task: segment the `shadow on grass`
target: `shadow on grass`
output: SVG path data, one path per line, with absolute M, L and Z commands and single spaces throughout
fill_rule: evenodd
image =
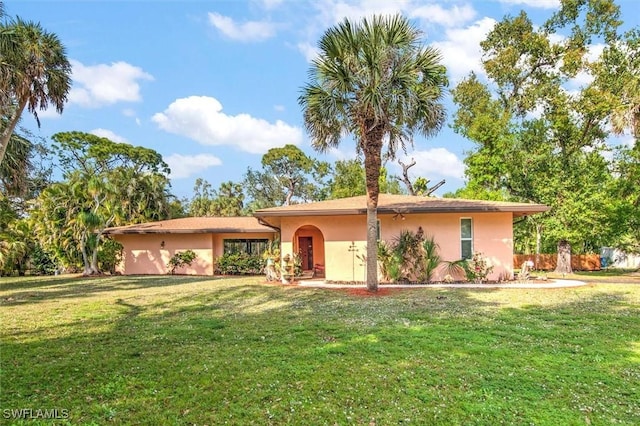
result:
M 15 304 L 35 303 L 66 298 L 87 298 L 103 292 L 121 291 L 134 291 L 139 289 L 169 287 L 223 279 L 218 277 L 162 275 L 150 276 L 139 276 L 85 277 L 80 276 L 66 277 L 7 278 L 0 282 L 0 302 Z
M 585 293 L 585 297 L 551 306 L 501 307 L 499 301 L 480 301 L 476 290 L 410 289 L 382 297 L 353 297 L 338 291 L 247 284 L 227 279 L 222 286 L 153 301 L 134 292 L 102 301 L 119 306 L 112 318 L 82 319 L 66 325 L 72 332 L 56 338 L 55 327 L 37 329 L 27 342 L 21 342 L 22 329 L 4 338 L 2 363 L 3 387 L 0 407 L 56 407 L 69 409 L 73 423 L 220 424 L 353 424 L 421 422 L 431 424 L 492 424 L 496 423 L 579 424 L 586 422 L 635 424 L 640 418 L 638 378 L 640 370 L 638 307 L 621 292 Z M 157 284 L 142 279 L 139 288 L 153 288 Z M 112 283 L 112 290 L 120 290 L 120 284 Z

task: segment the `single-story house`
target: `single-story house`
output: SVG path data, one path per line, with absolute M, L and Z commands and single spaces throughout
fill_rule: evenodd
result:
M 179 252 L 190 249 L 196 253 L 197 257 L 191 266 L 186 266 L 177 270 L 179 274 L 214 275 L 215 260 L 226 252 L 239 250 L 253 254 L 260 254 L 266 249 L 268 244 L 277 237 L 277 230 L 260 224 L 256 218 L 250 217 L 191 217 L 108 228 L 104 233 L 122 244 L 124 248 L 123 259 L 117 270 L 123 274 L 165 274 L 169 272 L 167 265 L 172 256 Z
M 400 195 L 380 194 L 378 204 L 378 234 L 380 239 L 390 241 L 404 229 L 416 232 L 421 227 L 425 236 L 433 236 L 443 260 L 452 261 L 471 257 L 474 252 L 481 252 L 494 268 L 488 278 L 513 277 L 513 219 L 549 210 L 546 205 L 534 204 L 456 199 Z M 348 198 L 270 208 L 258 210 L 253 214 L 261 223 L 280 230 L 282 255 L 297 253 L 301 256 L 304 270 L 316 269 L 322 272 L 328 281 L 364 281 L 366 266 L 357 255 L 366 255 L 366 195 Z M 442 279 L 445 271 L 441 270 L 436 273 L 435 279 Z
M 199 255 L 192 266 L 181 269 L 177 273 L 208 275 L 214 275 L 216 258 L 241 246 L 242 251 L 260 255 L 268 242 L 280 236 L 282 257 L 296 253 L 301 257 L 303 270 L 313 271 L 332 281 L 365 281 L 365 266 L 360 257 L 366 255 L 366 195 L 348 198 L 262 209 L 255 212 L 253 217 L 212 217 L 186 218 L 110 228 L 105 232 L 124 246 L 124 258 L 118 270 L 124 274 L 164 274 L 168 272 L 167 263 L 176 252 L 191 249 Z M 442 260 L 452 261 L 471 257 L 474 252 L 481 252 L 494 268 L 488 279 L 513 276 L 513 227 L 514 219 L 548 210 L 546 205 L 380 194 L 378 206 L 378 235 L 381 240 L 390 241 L 406 228 L 415 232 L 421 227 L 426 237 L 434 237 Z M 443 271 L 437 271 L 435 279 L 443 279 Z

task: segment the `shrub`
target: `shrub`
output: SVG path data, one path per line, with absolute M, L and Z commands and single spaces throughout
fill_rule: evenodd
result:
M 103 242 L 98 253 L 98 259 L 100 270 L 104 272 L 108 272 L 113 275 L 116 271 L 116 266 L 121 262 L 123 251 L 123 245 L 116 241 L 111 239 L 105 239 Z
M 441 264 L 441 258 L 438 253 L 439 247 L 433 237 L 425 238 L 421 226 L 416 233 L 408 230 L 403 230 L 395 237 L 391 243 L 380 241 L 378 244 L 378 259 L 380 263 L 381 272 L 386 280 L 393 282 L 410 282 L 413 278 L 423 282 L 427 282 L 431 281 L 436 268 Z
M 263 258 L 259 255 L 252 255 L 245 253 L 233 253 L 229 254 L 225 254 L 217 259 L 216 272 L 223 275 L 258 275 L 262 273 L 263 269 Z
M 167 267 L 170 269 L 170 273 L 174 274 L 176 269 L 180 267 L 186 266 L 190 266 L 195 259 L 197 258 L 197 254 L 192 250 L 187 250 L 175 253 L 172 257 L 168 263 Z
M 467 260 L 464 264 L 465 271 L 467 276 L 467 279 L 475 283 L 482 283 L 486 281 L 488 276 L 492 271 L 494 267 L 489 265 L 487 261 L 480 252 L 475 252 L 471 259 Z

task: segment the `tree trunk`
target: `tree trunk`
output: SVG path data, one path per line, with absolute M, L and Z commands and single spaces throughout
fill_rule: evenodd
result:
M 377 260 L 378 256 L 377 227 L 377 202 L 374 206 L 369 197 L 367 197 L 367 262 L 366 264 L 367 290 L 374 292 L 378 290 L 378 264 Z
M 408 191 L 409 191 L 410 195 L 415 196 L 416 192 L 413 186 L 408 174 L 408 170 L 412 167 L 416 165 L 416 161 L 412 157 L 412 160 L 410 164 L 405 164 L 400 160 L 398 160 L 398 163 L 402 166 L 403 172 L 402 174 L 403 176 L 402 180 L 406 186 Z
M 381 159 L 382 141 L 384 134 L 382 126 L 373 126 L 373 123 L 366 123 L 365 128 L 371 128 L 371 132 L 367 132 L 364 140 L 361 146 L 363 147 L 366 184 L 367 192 L 367 249 L 366 278 L 368 291 L 375 292 L 378 290 L 378 241 L 377 210 L 379 191 L 379 181 L 381 165 Z
M 572 274 L 571 257 L 571 247 L 570 243 L 566 240 L 559 240 L 557 247 L 557 263 L 556 268 L 554 272 L 562 274 Z
M 28 100 L 24 99 L 18 106 L 13 113 L 8 123 L 1 133 L 0 138 L 0 164 L 2 164 L 10 139 L 25 107 Z

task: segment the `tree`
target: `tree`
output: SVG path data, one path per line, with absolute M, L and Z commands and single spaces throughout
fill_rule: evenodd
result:
M 0 133 L 0 164 L 2 162 L 13 132 L 25 108 L 34 115 L 38 124 L 40 124 L 37 111 L 46 109 L 50 104 L 61 114 L 71 86 L 71 65 L 67 59 L 65 49 L 56 35 L 43 29 L 39 23 L 29 22 L 17 18 L 14 22 L 0 24 L 0 33 L 11 32 L 11 43 L 0 42 L 0 61 L 2 65 L 2 72 L 0 82 L 0 91 L 3 95 L 0 99 L 0 109 L 2 113 L 3 121 Z
M 23 128 L 21 134 L 15 131 L 12 136 L 4 160 L 0 165 L 0 191 L 14 200 L 21 214 L 26 212 L 24 205 L 29 200 L 35 198 L 39 192 L 49 184 L 52 171 L 52 166 L 48 157 L 49 151 L 43 142 L 34 142 L 35 136 Z
M 377 269 L 377 208 L 379 189 L 379 178 L 382 162 L 382 149 L 386 141 L 386 155 L 393 159 L 398 148 L 404 148 L 412 143 L 412 136 L 417 131 L 427 136 L 435 135 L 444 122 L 445 114 L 441 101 L 444 89 L 447 84 L 445 68 L 440 64 L 440 53 L 435 49 L 420 44 L 421 33 L 404 17 L 397 15 L 368 17 L 356 24 L 347 19 L 326 31 L 319 41 L 320 54 L 313 62 L 309 73 L 311 81 L 302 90 L 298 100 L 303 109 L 305 125 L 315 149 L 323 152 L 340 144 L 343 134 L 351 134 L 356 140 L 356 151 L 363 154 L 367 194 L 367 289 L 375 292 L 378 286 Z
M 330 168 L 328 163 L 313 159 L 307 155 L 295 145 L 288 144 L 283 147 L 270 149 L 262 158 L 261 162 L 263 167 L 263 171 L 256 171 L 248 168 L 244 181 L 247 194 L 252 199 L 251 208 L 256 209 L 290 204 L 300 202 L 318 201 L 326 199 L 325 186 L 325 179 L 329 173 Z
M 169 218 L 172 196 L 168 193 L 169 183 L 167 176 L 169 169 L 157 152 L 147 148 L 118 143 L 90 134 L 78 132 L 66 132 L 54 135 L 54 149 L 57 153 L 65 181 L 51 185 L 40 194 L 31 213 L 31 219 L 37 236 L 44 248 L 53 253 L 58 261 L 68 266 L 82 264 L 85 276 L 101 273 L 98 262 L 105 227 Z
M 194 217 L 203 216 L 242 216 L 244 207 L 244 196 L 242 184 L 228 181 L 222 183 L 217 191 L 211 189 L 211 184 L 204 179 L 198 178 L 195 183 L 194 190 L 194 196 L 189 205 L 189 214 Z
M 594 250 L 611 236 L 608 224 L 613 202 L 609 193 L 611 177 L 601 152 L 607 148 L 605 127 L 611 111 L 604 106 L 595 81 L 582 87 L 576 94 L 565 89 L 566 84 L 580 72 L 591 73 L 596 69 L 585 57 L 593 37 L 615 44 L 619 10 L 611 1 L 562 1 L 560 9 L 536 29 L 524 11 L 515 17 L 507 17 L 497 24 L 481 44 L 483 51 L 483 65 L 489 81 L 485 84 L 473 73 L 453 90 L 454 102 L 458 105 L 453 128 L 478 145 L 465 160 L 468 180 L 467 193 L 474 192 L 483 197 L 549 204 L 551 208 L 535 226 L 537 232 L 545 231 L 543 246 L 554 240 L 560 255 L 556 271 L 563 273 L 571 272 L 570 256 L 572 244 L 582 251 Z M 569 36 L 555 37 L 566 28 Z
M 445 180 L 439 181 L 436 185 L 429 187 L 430 180 L 423 177 L 417 177 L 413 183 L 409 176 L 409 169 L 417 164 L 413 157 L 410 163 L 406 164 L 399 160 L 398 161 L 403 170 L 402 175 L 402 181 L 405 185 L 410 195 L 416 196 L 417 195 L 429 196 L 436 190 L 444 184 Z
M 329 184 L 329 199 L 343 198 L 362 195 L 366 195 L 365 171 L 361 162 L 355 158 L 351 160 L 338 160 L 334 165 L 332 175 Z M 393 176 L 389 177 L 386 168 L 382 167 L 380 172 L 379 183 L 380 193 L 398 194 L 402 193 L 398 180 Z

